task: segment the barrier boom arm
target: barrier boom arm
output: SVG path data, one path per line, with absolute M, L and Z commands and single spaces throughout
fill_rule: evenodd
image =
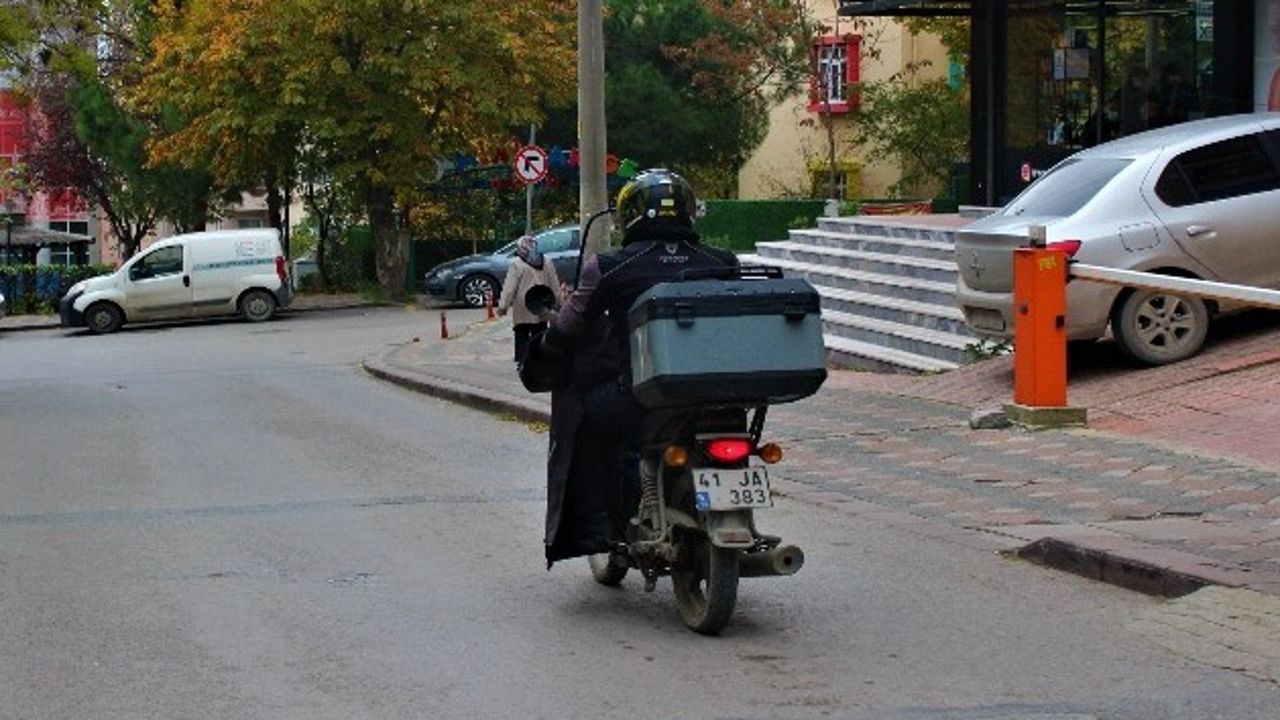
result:
M 1103 283 L 1217 299 L 1233 300 L 1248 305 L 1280 309 L 1280 291 L 1195 279 L 1125 270 L 1075 263 L 1070 263 L 1068 269 L 1071 278 Z

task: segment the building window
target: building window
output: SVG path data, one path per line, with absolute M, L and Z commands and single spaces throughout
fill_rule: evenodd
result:
M 813 189 L 813 197 L 826 198 L 848 199 L 848 176 L 846 172 L 837 170 L 833 175 L 826 171 L 816 171 L 812 173 Z
M 263 220 L 259 218 L 242 217 L 237 219 L 237 227 L 241 229 L 257 229 L 262 228 L 266 225 Z
M 813 75 L 811 79 L 809 110 L 815 112 L 846 113 L 857 106 L 857 94 L 853 87 L 859 80 L 859 58 L 860 36 L 853 35 L 823 37 L 814 41 L 811 51 Z
M 857 200 L 861 195 L 861 168 L 857 163 L 845 161 L 837 161 L 833 178 L 828 164 L 820 161 L 811 161 L 808 165 L 808 171 L 814 198 L 833 198 L 843 200 Z
M 84 265 L 88 263 L 87 248 L 83 243 L 54 243 L 49 245 L 49 264 L 65 266 Z M 88 221 L 50 221 L 48 225 L 50 230 L 60 231 L 84 236 L 88 236 Z

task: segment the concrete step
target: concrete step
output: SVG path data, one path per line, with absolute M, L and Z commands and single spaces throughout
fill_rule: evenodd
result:
M 816 285 L 824 309 L 903 324 L 961 336 L 971 339 L 961 311 L 953 304 L 942 305 L 912 301 L 878 295 Z
M 954 243 L 955 229 L 964 223 L 958 221 L 953 225 L 903 219 L 891 220 L 882 220 L 868 216 L 851 216 L 847 217 L 822 217 L 818 219 L 819 230 L 866 235 L 875 235 L 950 243 Z
M 814 229 L 790 230 L 790 240 L 797 243 L 890 255 L 900 255 L 954 262 L 954 243 L 908 238 L 899 238 L 882 235 L 849 233 Z
M 823 310 L 824 330 L 826 334 L 863 342 L 959 365 L 965 363 L 967 346 L 978 341 L 974 338 L 833 310 Z
M 954 260 L 914 257 L 910 255 L 870 252 L 839 247 L 820 246 L 797 242 L 785 241 L 757 243 L 756 254 L 769 259 L 786 259 L 798 262 L 875 273 L 955 284 L 958 274 L 958 268 Z
M 916 373 L 931 373 L 942 372 L 957 368 L 957 364 L 871 343 L 851 339 L 831 334 L 825 334 L 824 338 L 830 362 L 836 366 L 883 372 Z
M 779 267 L 789 276 L 805 278 L 815 286 L 822 286 L 937 305 L 955 305 L 955 282 L 944 282 L 833 267 L 796 261 L 783 258 L 768 258 L 757 255 L 745 255 L 740 258 L 743 264 L 759 264 Z

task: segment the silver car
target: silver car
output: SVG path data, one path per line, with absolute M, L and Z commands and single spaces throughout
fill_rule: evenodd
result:
M 1280 287 L 1280 144 L 1280 112 L 1203 119 L 1129 136 L 1079 152 L 1052 168 L 997 213 L 966 226 L 957 233 L 958 300 L 969 328 L 983 337 L 1012 338 L 1012 248 L 1026 245 L 1030 226 L 1045 225 L 1049 245 L 1060 247 L 1081 263 L 1267 288 Z M 1144 364 L 1164 364 L 1192 356 L 1203 344 L 1211 316 L 1234 308 L 1225 303 L 1077 280 L 1068 284 L 1066 330 L 1071 341 L 1101 338 L 1109 325 L 1121 351 Z

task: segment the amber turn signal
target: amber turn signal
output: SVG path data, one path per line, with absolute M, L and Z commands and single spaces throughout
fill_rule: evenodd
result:
M 774 464 L 780 461 L 783 456 L 783 451 L 781 447 L 774 443 L 767 443 L 759 448 L 758 453 L 759 457 L 767 464 Z
M 667 448 L 664 453 L 664 461 L 668 466 L 675 467 L 682 467 L 686 465 L 688 461 L 688 452 L 685 448 L 678 445 L 672 445 Z

